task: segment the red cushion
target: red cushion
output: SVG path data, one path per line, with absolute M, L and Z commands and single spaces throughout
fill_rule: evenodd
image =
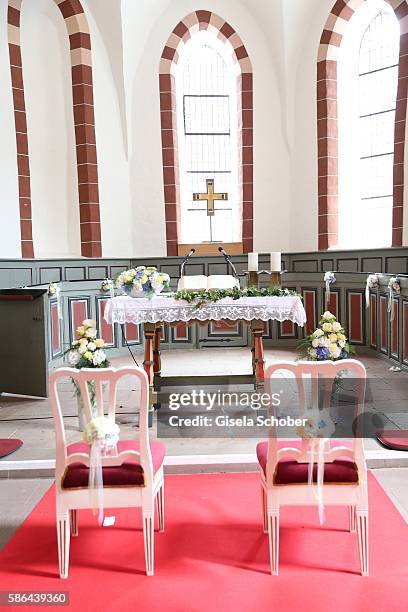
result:
M 294 484 L 306 484 L 308 481 L 308 475 L 309 463 L 301 463 L 291 459 L 279 461 L 275 469 L 273 482 L 277 485 Z M 325 463 L 324 474 L 324 481 L 326 484 L 349 483 L 358 483 L 358 471 L 357 466 L 353 461 L 347 460 L 333 460 L 335 461 Z M 260 442 L 257 446 L 257 457 L 262 470 L 266 473 L 268 442 Z M 314 464 L 313 471 L 313 481 L 317 482 L 317 464 Z
M 144 486 L 144 477 L 143 470 L 139 462 L 137 460 L 126 462 L 119 466 L 113 466 L 103 467 L 103 480 L 104 486 Z M 78 462 L 68 466 L 62 481 L 62 489 L 77 488 L 84 488 L 88 486 L 89 468 L 83 464 Z M 156 473 L 162 465 L 165 454 L 165 447 L 163 443 L 152 440 L 150 444 L 154 474 Z M 139 450 L 139 442 L 134 440 L 123 440 L 118 442 L 118 453 L 128 450 Z M 68 455 L 80 452 L 89 454 L 89 445 L 84 442 L 70 444 L 67 448 Z

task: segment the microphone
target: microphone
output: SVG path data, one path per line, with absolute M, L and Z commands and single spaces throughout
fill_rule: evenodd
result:
M 231 260 L 231 256 L 227 253 L 226 253 L 222 246 L 218 247 L 218 251 L 223 255 L 226 261 L 231 267 L 233 275 L 236 278 L 238 278 L 238 276 L 234 265 Z
M 196 249 L 194 248 L 192 248 L 189 252 L 184 258 L 181 265 L 180 276 L 182 277 L 184 274 L 184 268 L 186 263 L 191 256 L 195 253 Z
M 194 248 L 192 248 L 188 254 L 187 254 L 185 258 L 186 260 L 188 259 L 195 253 L 196 249 Z

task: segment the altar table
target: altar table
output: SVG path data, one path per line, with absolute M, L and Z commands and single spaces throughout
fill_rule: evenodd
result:
M 242 321 L 250 326 L 252 334 L 252 364 L 253 374 L 257 383 L 262 383 L 264 379 L 264 357 L 262 337 L 265 332 L 264 323 L 270 320 L 284 321 L 289 320 L 300 326 L 304 326 L 306 319 L 306 314 L 300 297 L 291 295 L 279 297 L 275 296 L 265 297 L 243 297 L 236 300 L 229 298 L 225 298 L 216 302 L 207 303 L 197 309 L 194 303 L 189 303 L 163 294 L 152 298 L 133 298 L 126 296 L 114 297 L 107 302 L 104 315 L 106 322 L 110 324 L 118 323 L 122 325 L 126 323 L 143 324 L 145 340 L 144 368 L 152 387 L 155 375 L 160 376 L 161 369 L 160 350 L 160 341 L 163 323 L 175 325 L 181 322 L 205 324 L 211 321 Z

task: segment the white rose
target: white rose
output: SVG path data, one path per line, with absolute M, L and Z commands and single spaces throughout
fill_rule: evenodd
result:
M 103 350 L 99 349 L 95 351 L 93 355 L 93 365 L 98 366 L 102 364 L 106 359 L 106 354 Z
M 87 346 L 83 344 L 78 348 L 78 350 L 79 354 L 83 355 L 87 350 Z
M 69 364 L 73 366 L 77 365 L 80 360 L 81 356 L 79 351 L 75 350 L 71 350 L 68 354 L 68 360 Z
M 316 338 L 312 340 L 312 346 L 313 348 L 317 348 L 319 345 L 319 340 Z
M 338 322 L 333 322 L 332 327 L 333 331 L 335 332 L 339 332 L 341 329 L 341 324 Z
M 335 350 L 331 351 L 331 355 L 334 359 L 338 359 L 339 358 L 341 353 L 341 350 L 338 346 Z
M 87 328 L 85 335 L 89 338 L 95 338 L 97 334 L 97 333 L 95 328 L 89 328 L 88 330 Z
M 313 334 L 314 337 L 317 338 L 321 337 L 322 336 L 324 332 L 323 333 L 322 329 L 318 328 L 318 330 L 317 328 Z
M 96 349 L 96 344 L 93 342 L 89 342 L 88 345 L 88 350 L 93 351 Z
M 334 315 L 329 311 L 325 311 L 322 316 L 322 318 L 328 320 L 334 318 Z
M 86 327 L 90 327 L 94 328 L 96 325 L 96 324 L 95 320 L 91 319 L 85 319 L 82 324 L 82 325 Z

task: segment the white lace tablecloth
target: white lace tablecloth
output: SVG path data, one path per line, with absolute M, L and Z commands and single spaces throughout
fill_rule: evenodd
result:
M 256 320 L 268 321 L 273 320 L 281 321 L 289 320 L 302 327 L 306 321 L 306 314 L 301 299 L 296 296 L 270 297 L 243 297 L 237 300 L 230 298 L 225 298 L 214 303 L 204 305 L 199 309 L 194 310 L 194 305 L 171 297 L 157 296 L 150 300 L 146 298 L 133 298 L 126 296 L 120 296 L 108 300 L 105 308 L 104 317 L 107 323 L 132 323 L 136 324 L 166 322 L 166 323 L 185 322 L 196 320 L 202 321 L 241 320 L 249 321 Z

